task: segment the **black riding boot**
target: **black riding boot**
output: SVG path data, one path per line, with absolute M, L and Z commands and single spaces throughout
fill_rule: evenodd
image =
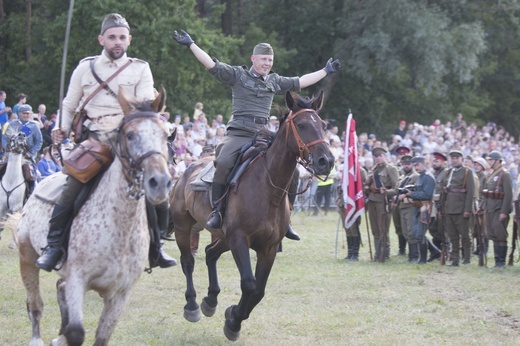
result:
M 63 245 L 66 234 L 67 227 L 73 215 L 72 206 L 64 207 L 58 204 L 56 204 L 54 208 L 52 216 L 50 220 L 50 227 L 47 239 L 48 244 L 41 256 L 40 256 L 36 262 L 36 266 L 41 269 L 51 272 L 56 266 L 65 252 Z
M 178 261 L 166 254 L 165 250 L 162 247 L 163 242 L 160 238 L 168 232 L 169 216 L 169 208 L 167 202 L 154 206 L 148 205 L 147 201 L 147 212 L 151 213 L 156 215 L 149 215 L 149 221 L 156 221 L 156 225 L 151 225 L 151 230 L 153 230 L 150 241 L 149 255 L 150 267 L 152 268 L 156 267 L 165 268 L 171 267 L 176 265 Z
M 409 249 L 408 262 L 412 263 L 416 263 L 419 259 L 419 244 L 417 243 L 409 243 Z
M 406 246 L 407 242 L 406 238 L 402 235 L 398 235 L 399 246 L 399 250 L 398 255 L 405 256 L 406 254 Z
M 419 253 L 419 261 L 416 263 L 421 264 L 426 264 L 427 262 L 427 257 L 428 245 L 425 243 L 420 243 L 419 245 L 418 243 Z
M 206 228 L 211 229 L 218 229 L 222 227 L 223 218 L 225 213 L 225 202 L 221 200 L 226 190 L 226 185 L 214 182 L 212 184 L 212 192 L 213 210 L 205 226 Z
M 358 261 L 360 242 L 361 237 L 351 237 L 352 247 L 352 254 L 349 260 L 352 261 Z
M 300 240 L 300 236 L 295 232 L 290 223 L 289 222 L 289 226 L 287 231 L 285 235 L 288 239 L 299 241 Z
M 498 254 L 495 257 L 495 262 L 496 260 L 495 267 L 498 268 L 505 268 L 506 264 L 507 250 L 508 249 L 507 245 L 503 246 L 504 245 L 497 245 L 496 248 Z
M 352 256 L 352 251 L 353 241 L 351 236 L 347 236 L 347 243 L 348 251 L 347 256 L 343 259 L 350 260 Z

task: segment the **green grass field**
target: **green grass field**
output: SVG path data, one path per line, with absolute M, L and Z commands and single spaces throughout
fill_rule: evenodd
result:
M 225 307 L 238 302 L 240 295 L 239 276 L 230 254 L 225 254 L 219 262 L 219 276 L 222 289 L 216 315 L 211 318 L 204 317 L 196 324 L 183 319 L 185 280 L 180 266 L 156 270 L 150 275 L 144 273 L 132 292 L 131 299 L 111 339 L 111 345 L 369 345 L 517 345 L 520 341 L 520 291 L 518 287 L 520 264 L 504 269 L 493 269 L 494 262 L 490 251 L 488 268 L 478 267 L 476 256 L 470 265 L 453 268 L 442 266 L 437 261 L 426 265 L 409 264 L 403 256 L 393 257 L 384 264 L 370 262 L 366 231 L 363 221 L 362 235 L 365 245 L 360 252 L 360 262 L 345 262 L 346 250 L 343 246 L 344 232 L 340 231 L 336 258 L 335 247 L 338 216 L 334 212 L 324 217 L 310 217 L 300 212 L 292 216 L 293 225 L 303 238 L 300 242 L 283 240 L 284 251 L 278 255 L 263 299 L 242 326 L 241 337 L 237 342 L 229 342 L 223 333 Z M 25 307 L 25 292 L 19 275 L 17 250 L 9 250 L 10 232 L 4 232 L 0 245 L 0 345 L 26 345 L 30 338 L 31 330 Z M 55 292 L 56 274 L 41 272 L 42 297 L 46 303 L 42 325 L 43 339 L 47 345 L 57 334 L 60 322 Z M 84 321 L 87 333 L 86 344 L 92 344 L 102 304 L 97 293 L 89 292 L 85 300 Z M 210 239 L 208 232 L 201 234 L 201 245 L 197 259 L 195 279 L 199 302 L 206 293 L 208 284 L 203 249 Z M 179 252 L 174 241 L 166 244 L 169 254 L 179 257 Z M 392 254 L 397 252 L 397 239 L 391 230 Z

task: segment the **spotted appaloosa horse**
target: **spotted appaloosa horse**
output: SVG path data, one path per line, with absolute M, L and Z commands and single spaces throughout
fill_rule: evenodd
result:
M 166 201 L 172 183 L 167 162 L 167 130 L 157 112 L 164 108 L 164 89 L 152 104 L 127 102 L 120 89 L 118 98 L 125 116 L 118 130 L 117 139 L 113 145 L 115 160 L 102 177 L 97 188 L 85 203 L 72 223 L 67 260 L 58 272 L 61 277 L 58 281 L 58 298 L 62 319 L 59 337 L 53 340 L 53 344 L 81 345 L 84 341 L 85 332 L 82 322 L 84 296 L 87 290 L 96 290 L 104 300 L 104 306 L 95 337 L 95 345 L 106 345 L 126 304 L 131 289 L 145 268 L 150 240 L 145 205 L 145 198 L 155 205 Z M 17 230 L 20 253 L 20 267 L 23 282 L 27 292 L 27 308 L 32 327 L 31 345 L 43 344 L 40 335 L 40 320 L 44 309 L 39 289 L 39 270 L 34 264 L 45 245 L 53 206 L 35 197 L 39 190 L 45 189 L 50 177 L 41 182 L 25 206 Z M 129 191 L 138 192 L 130 196 Z
M 264 296 L 266 284 L 280 243 L 288 229 L 290 213 L 287 192 L 298 160 L 318 175 L 328 175 L 334 163 L 334 159 L 324 138 L 324 123 L 316 112 L 321 108 L 323 92 L 318 97 L 310 99 L 287 93 L 286 104 L 290 111 L 283 118 L 278 132 L 272 144 L 265 154 L 251 164 L 239 183 L 237 191 L 230 191 L 227 198 L 227 212 L 221 229 L 210 230 L 218 239 L 206 247 L 206 260 L 209 276 L 208 294 L 203 300 L 201 306 L 204 315 L 211 316 L 215 313 L 220 288 L 218 283 L 216 262 L 223 253 L 230 249 L 240 273 L 242 295 L 238 304 L 228 307 L 225 313 L 226 320 L 224 330 L 226 337 L 230 340 L 238 339 L 242 323 Z M 194 259 L 190 250 L 190 232 L 195 223 L 204 224 L 212 210 L 207 192 L 193 190 L 190 184 L 206 164 L 211 163 L 211 159 L 203 159 L 189 167 L 176 184 L 169 198 L 175 201 L 171 206 L 176 241 L 181 252 L 181 265 L 187 281 L 187 288 L 185 295 L 187 303 L 184 307 L 184 316 L 188 321 L 195 322 L 200 319 L 200 311 L 193 282 Z M 249 249 L 256 251 L 257 257 L 256 270 L 253 274 Z
M 22 170 L 23 159 L 23 155 L 28 148 L 27 141 L 27 136 L 22 132 L 11 136 L 8 141 L 8 145 L 6 151 L 8 157 L 8 161 L 5 173 L 0 182 L 0 240 L 4 226 L 4 222 L 8 215 L 20 211 L 23 206 L 23 202 L 26 190 L 26 185 Z M 15 243 L 14 241 L 9 245 L 10 249 L 15 247 Z

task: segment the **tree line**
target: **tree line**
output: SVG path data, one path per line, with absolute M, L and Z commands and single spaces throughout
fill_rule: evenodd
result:
M 270 42 L 275 49 L 275 61 L 273 71 L 286 76 L 302 75 L 323 67 L 329 57 L 340 58 L 343 66 L 341 73 L 333 75 L 302 93 L 307 96 L 322 89 L 326 92 L 326 102 L 321 114 L 323 118 L 334 119 L 341 129 L 350 109 L 356 118 L 359 131 L 377 131 L 381 135 L 389 134 L 401 119 L 428 124 L 437 118 L 444 122 L 454 119 L 456 113 L 462 113 L 467 121 L 482 125 L 489 121 L 507 125 L 509 132 L 518 137 L 520 126 L 515 120 L 519 112 L 519 15 L 520 5 L 518 0 L 489 1 L 481 0 L 178 0 L 171 1 L 156 0 L 75 0 L 66 71 L 66 84 L 74 68 L 83 57 L 99 54 L 101 50 L 97 38 L 104 15 L 111 12 L 121 13 L 131 24 L 133 39 L 128 54 L 149 61 L 154 75 L 156 86 L 163 84 L 168 92 L 168 110 L 173 113 L 192 114 L 195 102 L 202 101 L 208 115 L 222 114 L 228 118 L 232 107 L 230 92 L 213 79 L 186 49 L 176 44 L 172 38 L 172 29 L 185 29 L 204 50 L 221 61 L 238 65 L 249 65 L 252 48 L 257 42 Z M 0 0 L 0 88 L 8 93 L 8 105 L 14 105 L 16 93 L 28 93 L 30 104 L 45 103 L 51 111 L 57 109 L 59 102 L 59 84 L 69 0 Z M 278 96 L 274 101 L 281 105 L 284 98 Z

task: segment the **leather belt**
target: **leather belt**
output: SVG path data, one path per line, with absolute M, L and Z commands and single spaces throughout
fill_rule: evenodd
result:
M 256 124 L 260 124 L 264 125 L 268 123 L 268 119 L 264 117 L 260 117 L 247 115 L 238 115 L 233 117 L 233 119 L 239 120 L 243 120 L 252 122 Z
M 450 187 L 446 188 L 447 192 L 450 193 L 466 193 L 467 191 L 466 189 L 462 188 L 448 188 Z

